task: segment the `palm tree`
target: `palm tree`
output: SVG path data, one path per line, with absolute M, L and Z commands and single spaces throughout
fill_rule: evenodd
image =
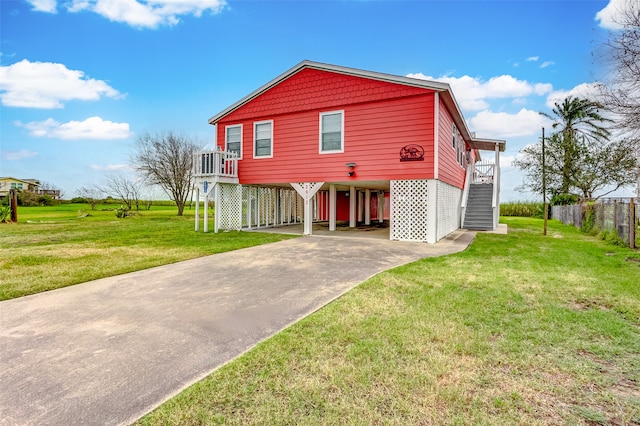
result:
M 613 121 L 599 114 L 602 107 L 599 103 L 586 99 L 569 96 L 560 103 L 555 103 L 551 114 L 540 112 L 540 114 L 554 121 L 552 126 L 561 137 L 562 154 L 562 176 L 561 193 L 569 193 L 577 162 L 577 158 L 584 144 L 609 140 L 610 132 L 601 124 Z

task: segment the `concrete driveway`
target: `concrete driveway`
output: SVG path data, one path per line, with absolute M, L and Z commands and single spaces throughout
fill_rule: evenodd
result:
M 378 272 L 425 257 L 444 255 L 465 249 L 476 233 L 459 230 L 437 244 L 407 243 L 366 239 L 310 236 L 206 257 L 99 280 L 0 303 L 0 425 L 106 425 L 129 424 L 216 369 L 294 322 L 315 311 Z

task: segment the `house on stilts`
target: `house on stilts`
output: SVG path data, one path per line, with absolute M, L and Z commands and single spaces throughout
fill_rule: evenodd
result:
M 216 127 L 216 149 L 194 153 L 195 198 L 215 198 L 214 230 L 241 230 L 303 223 L 303 234 L 312 234 L 312 223 L 323 222 L 331 232 L 338 226 L 381 224 L 389 227 L 389 239 L 434 243 L 459 228 L 493 230 L 499 224 L 500 152 L 505 150 L 505 141 L 479 138 L 470 133 L 449 84 L 308 61 L 303 61 L 211 118 L 208 122 Z M 489 161 L 481 160 L 480 151 L 488 151 Z M 208 215 L 205 211 L 204 228 L 208 231 Z M 196 231 L 201 222 L 196 212 Z

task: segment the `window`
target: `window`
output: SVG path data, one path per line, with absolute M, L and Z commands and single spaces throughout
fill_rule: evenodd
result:
M 455 150 L 456 146 L 456 139 L 457 129 L 455 124 L 453 122 L 452 124 L 452 146 Z
M 258 122 L 254 123 L 254 157 L 258 158 L 260 157 L 269 158 L 273 157 L 272 149 L 273 131 L 273 120 Z
M 22 183 L 18 183 L 12 182 L 11 185 L 11 189 L 17 189 L 21 190 L 23 189 L 23 185 Z
M 343 136 L 344 132 L 344 128 L 343 111 L 332 111 L 334 112 L 320 113 L 320 153 L 343 152 L 343 144 L 344 140 Z
M 242 125 L 236 125 L 232 126 L 227 126 L 226 129 L 225 143 L 226 141 L 225 149 L 226 151 L 233 152 L 237 153 L 240 159 L 242 158 Z

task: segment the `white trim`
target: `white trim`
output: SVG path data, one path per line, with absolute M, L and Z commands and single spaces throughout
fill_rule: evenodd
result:
M 227 146 L 228 136 L 228 132 L 229 128 L 239 127 L 240 129 L 240 150 L 238 158 L 238 160 L 242 160 L 243 156 L 243 124 L 239 123 L 241 124 L 226 125 L 225 127 L 225 131 L 224 150 L 226 151 L 230 151 Z
M 319 154 L 327 154 L 342 153 L 344 152 L 345 142 L 344 126 L 345 120 L 345 114 L 344 110 L 337 110 L 333 111 L 328 111 L 319 113 Z M 341 114 L 341 148 L 338 150 L 322 150 L 322 136 L 323 132 L 322 121 L 323 117 L 327 115 L 334 115 L 337 114 Z
M 273 134 L 274 134 L 274 120 L 264 120 L 262 121 L 257 121 L 253 123 L 253 159 L 273 158 L 274 144 Z M 270 143 L 271 141 L 270 150 L 270 155 L 264 155 L 258 156 L 256 153 L 256 129 L 259 124 L 264 124 L 269 122 L 270 126 Z
M 434 123 L 434 179 L 438 179 L 439 175 L 439 150 L 440 116 L 440 102 L 439 93 L 435 91 L 434 96 L 434 116 L 435 114 Z

